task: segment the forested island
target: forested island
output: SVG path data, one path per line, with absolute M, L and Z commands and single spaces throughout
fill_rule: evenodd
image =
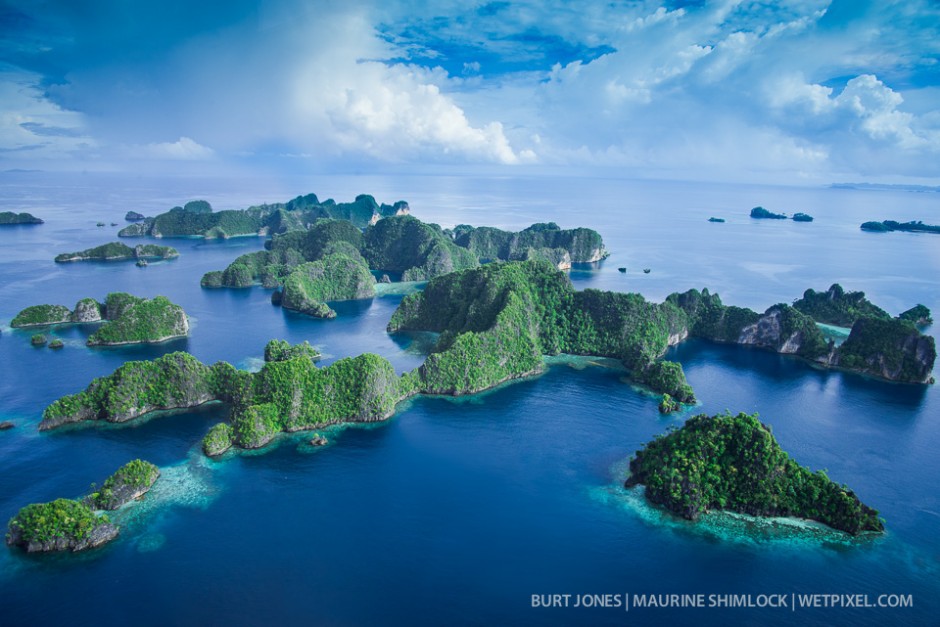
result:
M 59 399 L 44 411 L 41 430 L 88 420 L 124 422 L 157 410 L 194 407 L 214 400 L 229 403 L 233 409 L 231 426 L 215 428 L 204 445 L 206 451 L 220 452 L 231 446 L 254 449 L 267 443 L 279 432 L 321 428 L 329 424 L 382 420 L 392 415 L 398 402 L 416 394 L 467 395 L 491 388 L 502 382 L 539 373 L 545 369 L 543 356 L 563 353 L 620 358 L 638 382 L 668 396 L 666 405 L 694 402 L 694 395 L 679 364 L 659 359 L 668 347 L 690 336 L 757 347 L 902 382 L 927 383 L 936 355 L 933 337 L 921 335 L 910 321 L 862 318 L 855 322 L 849 337 L 839 348 L 824 339 L 813 318 L 786 304 L 773 305 L 764 314 L 724 304 L 706 290 L 672 294 L 661 304 L 647 302 L 642 296 L 594 290 L 575 291 L 566 275 L 547 262 L 529 261 L 490 264 L 437 277 L 423 291 L 404 298 L 389 322 L 388 331 L 432 331 L 441 334 L 432 352 L 421 366 L 398 377 L 388 360 L 371 353 L 341 360 L 323 369 L 314 365 L 315 350 L 277 343 L 266 348 L 266 362 L 259 373 L 244 372 L 223 361 L 208 367 L 186 353 L 173 353 L 148 362 L 126 362 L 111 375 L 94 380 L 85 391 Z
M 41 552 L 71 551 L 76 552 L 100 546 L 116 538 L 119 533 L 119 527 L 111 522 L 107 515 L 97 514 L 95 510 L 113 510 L 129 502 L 140 498 L 149 490 L 160 475 L 159 469 L 153 464 L 137 459 L 123 466 L 104 482 L 101 489 L 80 500 L 60 498 L 51 502 L 31 504 L 24 507 L 9 521 L 6 542 L 9 546 L 18 546 L 30 553 Z
M 940 225 L 931 225 L 925 224 L 921 221 L 911 221 L 903 223 L 890 220 L 886 220 L 881 222 L 875 221 L 864 222 L 860 225 L 861 230 L 873 232 L 883 232 L 902 231 L 913 232 L 940 233 Z
M 34 224 L 44 224 L 43 220 L 29 213 L 23 212 L 19 213 L 4 211 L 0 213 L 0 226 L 7 225 Z
M 424 281 L 453 271 L 478 267 L 482 261 L 544 260 L 561 269 L 569 268 L 571 264 L 597 261 L 607 255 L 601 236 L 590 228 L 562 229 L 555 223 L 535 224 L 517 233 L 488 227 L 457 226 L 454 230 L 445 230 L 434 224 L 425 223 L 411 216 L 396 216 L 383 219 L 361 230 L 346 220 L 319 220 L 306 231 L 293 231 L 275 236 L 266 243 L 266 250 L 239 256 L 223 271 L 208 272 L 201 280 L 202 287 L 248 287 L 257 283 L 267 288 L 287 287 L 289 275 L 304 263 L 319 261 L 330 255 L 345 255 L 350 263 L 358 264 L 358 270 L 399 274 L 403 281 Z M 347 296 L 336 300 L 364 297 Z
M 61 305 L 34 305 L 20 311 L 11 323 L 11 327 L 20 328 L 47 326 L 59 324 L 104 322 L 105 323 L 86 340 L 88 345 L 112 345 L 159 342 L 188 335 L 189 327 L 188 319 L 182 308 L 162 296 L 146 299 L 119 292 L 107 294 L 104 304 L 90 298 L 80 299 L 73 310 Z
M 695 521 L 705 512 L 720 510 L 765 517 L 797 517 L 814 520 L 854 535 L 866 532 L 883 532 L 884 525 L 877 511 L 862 503 L 851 490 L 832 481 L 822 471 L 814 473 L 796 463 L 780 447 L 770 430 L 753 415 L 741 413 L 735 416 L 727 414 L 710 417 L 704 414 L 689 418 L 680 429 L 656 438 L 635 454 L 630 463 L 630 475 L 625 484 L 627 488 L 641 484 L 645 486 L 645 498 L 676 515 Z
M 774 213 L 760 206 L 753 208 L 750 213 L 750 217 L 756 219 L 773 219 L 784 220 L 788 218 L 786 214 Z M 811 222 L 815 219 L 808 214 L 801 212 L 797 212 L 792 216 L 792 220 L 798 222 Z
M 119 237 L 202 237 L 208 239 L 253 235 L 266 235 L 306 229 L 318 219 L 331 218 L 347 220 L 360 228 L 376 222 L 384 217 L 409 214 L 409 208 L 407 202 L 399 201 L 392 205 L 378 204 L 372 196 L 360 195 L 351 203 L 337 203 L 331 199 L 321 202 L 314 193 L 303 196 L 299 196 L 285 203 L 264 204 L 239 210 L 226 210 L 214 212 L 209 202 L 202 200 L 195 200 L 174 208 L 153 218 L 146 218 L 119 231 Z
M 81 251 L 57 255 L 54 260 L 57 263 L 92 260 L 97 261 L 142 260 L 157 260 L 174 258 L 180 256 L 175 248 L 150 244 L 144 244 L 131 247 L 119 242 L 113 242 Z
M 750 213 L 750 217 L 756 219 L 787 219 L 786 215 L 772 212 L 760 206 L 752 208 Z

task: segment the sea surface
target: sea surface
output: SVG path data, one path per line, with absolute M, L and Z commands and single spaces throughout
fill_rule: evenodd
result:
M 839 281 L 846 290 L 861 290 L 893 315 L 921 302 L 940 315 L 940 235 L 861 232 L 861 221 L 891 219 L 940 223 L 940 193 L 547 177 L 360 176 L 212 179 L 0 172 L 0 210 L 30 211 L 46 224 L 0 229 L 0 418 L 17 426 L 0 434 L 0 520 L 5 522 L 25 504 L 81 495 L 130 459 L 141 457 L 159 465 L 164 475 L 143 501 L 114 514 L 124 524 L 118 541 L 84 554 L 32 556 L 0 546 L 0 625 L 396 625 L 561 624 L 938 625 L 940 610 L 940 398 L 937 386 L 900 385 L 818 368 L 797 359 L 744 348 L 688 340 L 666 356 L 682 363 L 701 405 L 679 415 L 660 416 L 656 398 L 631 385 L 608 360 L 554 358 L 546 374 L 463 400 L 417 397 L 382 425 L 328 430 L 329 446 L 314 449 L 303 435 L 285 436 L 261 451 L 209 461 L 199 453 L 200 437 L 227 412 L 221 404 L 117 426 L 90 426 L 40 433 L 37 429 L 44 406 L 131 361 L 185 349 L 204 362 L 224 361 L 257 370 L 268 339 L 308 340 L 325 354 L 322 364 L 366 352 L 379 353 L 401 373 L 422 363 L 428 338 L 392 337 L 384 329 L 402 294 L 336 305 L 337 320 L 314 320 L 271 306 L 267 289 L 202 290 L 198 278 L 243 253 L 262 249 L 262 238 L 163 240 L 181 251 L 178 259 L 138 268 L 132 262 L 53 264 L 54 255 L 113 241 L 128 209 L 151 216 L 194 198 L 208 199 L 216 209 L 237 208 L 312 192 L 344 202 L 368 192 L 380 202 L 409 201 L 414 216 L 449 227 L 462 223 L 517 229 L 542 220 L 597 229 L 612 253 L 606 261 L 570 271 L 575 287 L 638 292 L 658 302 L 674 291 L 707 287 L 728 303 L 762 310 Z M 717 514 L 692 525 L 646 505 L 640 491 L 622 489 L 626 462 L 641 445 L 697 412 L 756 411 L 795 460 L 849 486 L 886 519 L 887 534 L 875 539 L 856 539 L 797 521 L 768 522 Z M 113 291 L 166 296 L 183 306 L 193 321 L 190 338 L 150 347 L 86 348 L 83 341 L 94 327 L 60 326 L 49 333 L 67 344 L 60 352 L 29 345 L 31 330 L 11 330 L 8 323 L 21 308 L 42 302 L 68 305 Z M 733 595 L 756 604 L 765 595 L 784 595 L 786 608 L 637 608 L 634 595 Z M 880 595 L 905 595 L 912 608 L 793 608 L 799 594 L 865 595 L 875 605 Z M 620 607 L 533 607 L 533 595 L 610 596 Z M 808 212 L 814 223 L 749 219 L 755 205 L 784 213 Z

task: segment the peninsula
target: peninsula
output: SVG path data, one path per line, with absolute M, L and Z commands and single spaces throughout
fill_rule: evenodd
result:
M 853 535 L 869 532 L 884 532 L 884 526 L 877 511 L 862 503 L 851 490 L 832 481 L 822 472 L 814 473 L 796 463 L 780 447 L 769 428 L 759 422 L 756 415 L 740 413 L 736 416 L 727 414 L 710 417 L 703 414 L 691 418 L 679 429 L 648 443 L 630 462 L 630 475 L 625 484 L 627 488 L 644 485 L 646 498 L 676 515 L 695 521 L 705 512 L 720 510 L 765 517 L 797 517 L 814 520 Z

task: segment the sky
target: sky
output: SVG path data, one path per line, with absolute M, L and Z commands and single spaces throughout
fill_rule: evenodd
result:
M 0 170 L 142 170 L 165 172 L 242 172 L 255 168 L 282 168 L 298 172 L 490 171 L 507 173 L 574 172 L 634 177 L 808 184 L 853 181 L 940 184 L 940 4 L 935 0 L 817 0 L 684 2 L 527 0 L 523 1 L 285 0 L 0 0 Z

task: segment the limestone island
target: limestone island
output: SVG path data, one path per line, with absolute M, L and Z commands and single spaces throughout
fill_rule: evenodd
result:
M 125 215 L 125 221 L 135 222 L 142 221 L 147 219 L 147 217 L 140 213 L 135 211 L 128 211 Z
M 119 532 L 118 527 L 110 522 L 106 515 L 97 515 L 90 506 L 75 500 L 61 498 L 51 502 L 31 504 L 24 507 L 9 521 L 6 542 L 8 546 L 18 546 L 30 553 L 41 552 L 70 551 L 76 552 L 100 546 L 116 538 Z
M 180 255 L 175 248 L 150 244 L 138 245 L 132 248 L 120 242 L 114 242 L 77 252 L 60 254 L 55 257 L 55 263 L 93 260 L 97 261 L 142 260 L 150 259 L 155 260 L 175 258 Z
M 348 220 L 360 228 L 376 222 L 383 217 L 409 214 L 409 205 L 402 200 L 392 205 L 378 204 L 372 196 L 360 195 L 351 203 L 337 203 L 331 199 L 321 202 L 314 193 L 282 203 L 266 204 L 239 210 L 226 210 L 215 212 L 206 200 L 195 200 L 174 208 L 153 218 L 146 218 L 119 231 L 119 237 L 199 237 L 211 239 L 253 235 L 265 235 L 305 229 L 320 218 L 334 218 Z
M 87 496 L 84 500 L 86 504 L 100 510 L 115 510 L 129 502 L 138 499 L 148 492 L 161 474 L 157 466 L 147 461 L 135 459 L 123 466 L 106 480 L 98 490 Z
M 111 522 L 107 516 L 97 514 L 94 510 L 114 510 L 131 501 L 139 499 L 149 490 L 160 475 L 159 469 L 151 463 L 137 459 L 123 466 L 104 482 L 101 489 L 79 500 L 61 498 L 51 502 L 26 505 L 9 521 L 6 545 L 21 547 L 30 553 L 41 552 L 71 551 L 76 552 L 100 546 L 116 538 L 119 533 L 119 527 Z
M 278 234 L 265 244 L 267 250 L 239 256 L 224 270 L 206 273 L 200 282 L 203 287 L 249 287 L 258 283 L 267 288 L 286 287 L 287 277 L 300 265 L 321 260 L 329 255 L 341 254 L 362 265 L 355 272 L 397 273 L 405 281 L 424 281 L 453 271 L 477 267 L 486 261 L 544 260 L 561 269 L 570 268 L 572 263 L 585 263 L 597 261 L 607 256 L 601 236 L 595 231 L 583 228 L 564 230 L 553 223 L 535 224 L 519 232 L 510 232 L 488 227 L 457 226 L 453 231 L 441 229 L 438 225 L 425 223 L 411 216 L 393 216 L 382 219 L 362 230 L 347 220 L 319 220 L 307 229 Z M 366 297 L 367 288 L 358 296 L 347 296 L 336 300 Z
M 876 510 L 862 503 L 851 490 L 832 481 L 822 471 L 814 473 L 796 463 L 780 447 L 768 427 L 760 423 L 756 415 L 740 413 L 736 416 L 727 414 L 710 417 L 703 414 L 691 418 L 679 429 L 648 443 L 630 462 L 630 475 L 625 484 L 627 488 L 644 485 L 646 499 L 678 516 L 694 521 L 704 513 L 712 511 L 728 511 L 763 517 L 796 517 L 818 521 L 834 529 L 857 535 L 868 532 L 882 533 L 885 527 Z
M 0 226 L 9 225 L 32 224 L 44 224 L 43 220 L 25 212 L 17 213 L 6 211 L 0 213 Z
M 105 323 L 87 339 L 87 345 L 112 345 L 142 343 L 155 343 L 188 335 L 189 327 L 188 319 L 182 308 L 162 296 L 146 299 L 119 292 L 108 294 L 103 304 L 91 298 L 79 300 L 73 311 L 62 305 L 37 305 L 28 307 L 17 314 L 11 323 L 14 328 L 41 326 L 70 323 Z
M 718 223 L 724 223 L 726 219 L 715 217 L 710 217 L 707 222 Z
M 266 362 L 258 373 L 242 371 L 223 361 L 209 366 L 180 351 L 149 361 L 126 362 L 110 375 L 96 379 L 83 391 L 57 400 L 43 411 L 42 430 L 85 421 L 125 422 L 157 410 L 191 408 L 214 400 L 230 404 L 232 411 L 229 427 L 214 427 L 202 446 L 213 455 L 233 447 L 254 449 L 265 445 L 280 432 L 315 430 L 337 423 L 381 421 L 393 415 L 397 403 L 417 394 L 462 396 L 487 390 L 503 382 L 539 374 L 545 370 L 544 355 L 570 354 L 612 357 L 621 360 L 636 381 L 667 397 L 668 405 L 696 401 L 680 364 L 660 359 L 668 348 L 691 336 L 713 341 L 741 344 L 908 383 L 927 383 L 936 355 L 933 337 L 922 336 L 910 321 L 859 318 L 847 340 L 839 347 L 826 341 L 813 318 L 786 304 L 773 305 L 763 315 L 746 308 L 723 305 L 717 294 L 694 290 L 670 295 L 662 304 L 647 302 L 641 295 L 574 289 L 567 275 L 546 261 L 493 263 L 436 277 L 420 292 L 405 296 L 392 316 L 387 331 L 428 331 L 440 334 L 434 348 L 420 367 L 399 376 L 387 359 L 368 353 L 318 368 L 311 348 L 296 349 L 280 342 L 265 349 Z
M 792 217 L 792 220 L 798 222 L 811 222 L 815 219 L 808 214 L 800 212 L 796 212 Z
M 771 212 L 760 206 L 753 208 L 750 213 L 750 217 L 756 219 L 787 219 L 786 215 Z
M 882 222 L 872 221 L 861 223 L 861 230 L 873 232 L 883 232 L 902 231 L 913 232 L 940 233 L 940 226 L 924 224 L 920 221 L 913 221 L 902 223 L 890 220 L 886 220 Z

